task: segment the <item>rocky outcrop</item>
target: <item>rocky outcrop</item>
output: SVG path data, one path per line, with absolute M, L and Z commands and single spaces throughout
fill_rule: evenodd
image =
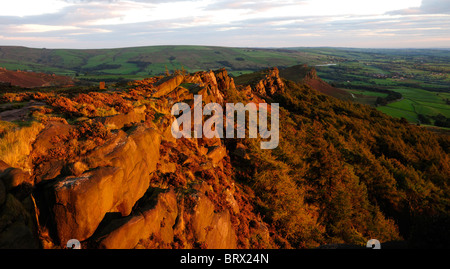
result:
M 20 201 L 12 194 L 7 194 L 3 204 L 0 207 L 0 249 L 6 248 L 13 249 L 31 249 L 38 248 L 39 244 L 35 232 L 35 228 L 32 217 L 28 211 Z
M 153 97 L 158 98 L 159 98 L 166 95 L 171 92 L 183 82 L 184 78 L 184 76 L 180 75 L 176 75 L 174 76 L 166 77 L 155 83 L 155 92 L 153 93 Z
M 157 198 L 151 198 L 144 202 L 145 204 L 136 212 L 128 217 L 112 221 L 98 233 L 101 239 L 99 244 L 100 248 L 113 249 L 128 249 L 135 248 L 138 244 L 140 240 L 144 240 L 152 237 L 160 239 L 160 244 L 165 245 L 172 243 L 174 239 L 174 228 L 178 213 L 178 206 L 175 192 L 173 190 L 165 192 L 158 192 L 154 195 Z
M 267 227 L 252 211 L 252 207 L 234 184 L 227 148 L 221 139 L 175 139 L 171 134 L 171 124 L 174 118 L 170 113 L 173 102 L 185 101 L 191 105 L 195 95 L 202 95 L 203 102 L 224 104 L 226 94 L 230 91 L 236 91 L 236 85 L 225 69 L 215 71 L 199 72 L 189 75 L 178 75 L 136 84 L 136 88 L 119 96 L 134 105 L 129 112 L 106 117 L 73 118 L 69 121 L 47 121 L 34 142 L 30 157 L 32 164 L 32 175 L 0 161 L 0 247 L 27 247 L 64 248 L 67 240 L 76 239 L 82 242 L 83 248 L 90 247 L 113 249 L 146 248 L 194 248 L 227 249 L 250 247 L 251 241 L 248 230 L 263 238 L 269 237 Z M 276 69 L 266 72 L 256 87 L 257 91 L 270 96 L 284 89 Z M 107 110 L 115 102 L 104 92 L 104 106 Z M 257 92 L 249 86 L 248 91 L 257 101 Z M 243 148 L 235 153 L 248 158 Z M 75 108 L 70 106 L 61 106 L 62 111 Z M 61 97 L 71 101 L 70 95 Z M 256 221 L 249 229 L 250 220 Z
M 234 79 L 229 76 L 227 70 L 225 69 L 219 69 L 221 70 L 214 71 L 214 76 L 215 74 L 216 79 L 219 89 L 232 89 L 230 90 L 236 89 L 236 85 L 235 84 Z
M 237 239 L 234 228 L 231 221 L 231 213 L 227 210 L 220 212 L 215 212 L 215 205 L 204 193 L 205 188 L 210 190 L 212 188 L 205 183 L 201 187 L 184 199 L 188 199 L 190 202 L 189 206 L 184 200 L 178 201 L 176 193 L 172 190 L 155 190 L 153 194 L 148 198 L 139 201 L 140 205 L 139 209 L 129 216 L 124 218 L 114 219 L 98 232 L 97 239 L 100 248 L 113 249 L 128 249 L 141 247 L 150 244 L 154 247 L 159 248 L 172 248 L 175 243 L 182 243 L 182 248 L 191 248 L 196 244 L 201 245 L 205 248 L 212 249 L 235 249 L 237 246 Z
M 225 90 L 234 85 L 232 78 L 228 77 L 225 69 L 220 71 L 216 71 L 216 73 L 212 71 L 204 72 L 198 72 L 189 77 L 185 78 L 185 82 L 189 84 L 194 84 L 192 91 L 193 93 L 198 95 L 202 95 L 203 101 L 207 103 L 214 102 L 214 103 L 223 104 L 224 100 L 224 94 Z
M 112 116 L 106 117 L 101 117 L 96 119 L 101 122 L 106 128 L 111 129 L 121 129 L 126 126 L 131 126 L 131 125 L 145 121 L 146 117 L 145 112 L 146 108 L 145 106 L 141 106 L 135 108 L 128 113 L 126 114 L 120 114 Z
M 33 160 L 34 168 L 34 183 L 37 184 L 41 182 L 54 179 L 61 174 L 65 164 L 63 160 L 55 159 L 50 155 L 54 153 L 62 151 L 62 145 L 58 142 L 60 137 L 69 137 L 71 133 L 75 130 L 75 127 L 66 123 L 58 122 L 48 122 L 43 130 L 39 134 L 34 142 L 31 154 L 31 159 Z
M 304 80 L 312 80 L 319 79 L 318 74 L 317 76 L 317 71 L 314 67 L 310 67 L 312 68 L 309 68 L 309 70 L 306 74 L 304 78 Z
M 79 176 L 69 176 L 57 182 L 54 187 L 55 204 L 53 208 L 59 240 L 65 242 L 70 239 L 75 238 L 81 241 L 91 237 L 107 212 L 119 212 L 123 216 L 129 215 L 134 204 L 142 197 L 149 187 L 150 175 L 155 170 L 159 155 L 160 133 L 144 124 L 138 126 L 128 135 L 121 131 L 111 142 L 97 149 L 91 154 L 83 158 L 89 170 Z
M 41 157 L 45 156 L 49 154 L 48 150 L 59 146 L 55 142 L 55 138 L 61 136 L 69 136 L 70 132 L 74 130 L 74 126 L 65 123 L 59 122 L 49 122 L 43 131 L 40 132 L 35 141 L 33 145 L 33 151 L 32 153 L 33 157 Z
M 68 177 L 54 185 L 55 204 L 53 208 L 58 235 L 61 245 L 71 239 L 77 239 L 82 241 L 88 238 L 93 234 L 107 212 L 115 212 L 119 211 L 123 196 L 122 190 L 118 187 L 116 182 L 122 183 L 123 177 L 123 170 L 116 167 L 106 167 L 97 169 L 85 173 L 78 177 Z
M 207 198 L 205 194 L 200 192 L 194 197 L 195 205 L 190 219 L 195 237 L 198 242 L 205 244 L 205 247 L 209 249 L 235 249 L 237 246 L 237 240 L 234 228 L 232 228 L 230 211 L 226 210 L 221 212 L 215 212 L 215 207 L 211 200 Z
M 30 188 L 24 186 L 26 184 L 30 187 L 29 174 L 24 172 L 20 169 L 10 167 L 2 161 L 0 161 L 0 171 L 4 170 L 0 174 L 0 249 L 8 248 L 11 249 L 33 249 L 39 247 L 39 241 L 37 237 L 36 230 L 35 219 L 33 219 L 35 213 L 35 209 L 32 196 L 31 197 Z M 24 188 L 20 189 L 23 185 Z
M 12 167 L 5 170 L 1 173 L 0 174 L 0 179 L 3 183 L 6 190 L 8 191 L 25 183 L 31 184 L 32 183 L 31 178 L 29 173 L 22 170 L 18 168 L 12 168 Z
M 285 86 L 279 75 L 279 71 L 278 68 L 271 68 L 264 72 L 263 75 L 264 75 L 261 80 L 254 85 L 254 91 L 255 91 L 260 94 L 264 95 L 271 96 L 278 92 L 279 93 L 281 93 L 285 91 Z

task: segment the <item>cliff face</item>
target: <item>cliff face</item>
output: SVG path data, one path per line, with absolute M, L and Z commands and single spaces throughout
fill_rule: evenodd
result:
M 31 154 L 27 157 L 32 169 L 14 168 L 3 162 L 0 177 L 0 206 L 3 212 L 14 212 L 0 217 L 0 246 L 56 248 L 64 247 L 68 240 L 77 239 L 87 248 L 249 248 L 256 246 L 271 247 L 268 227 L 255 212 L 246 194 L 235 183 L 228 150 L 220 139 L 173 139 L 170 129 L 173 118 L 169 113 L 174 103 L 183 101 L 192 104 L 194 94 L 201 94 L 205 102 L 224 103 L 226 90 L 236 90 L 234 80 L 223 70 L 135 81 L 128 92 L 100 93 L 95 92 L 73 96 L 33 95 L 23 94 L 16 98 L 31 102 L 37 100 L 51 108 L 39 115 L 44 127 L 33 142 Z M 271 71 L 255 88 L 256 93 L 275 93 L 283 86 L 277 72 Z M 109 116 L 97 116 L 100 111 L 108 111 L 111 106 L 116 114 Z M 63 114 L 65 118 L 49 116 L 54 110 Z M 70 124 L 66 119 L 72 118 L 74 123 Z

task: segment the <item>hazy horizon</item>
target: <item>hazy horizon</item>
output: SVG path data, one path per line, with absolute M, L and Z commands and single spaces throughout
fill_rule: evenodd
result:
M 311 48 L 318 49 L 322 48 L 341 49 L 348 49 L 379 50 L 450 50 L 450 46 L 446 47 L 400 47 L 396 48 L 384 47 L 351 47 L 315 46 L 307 46 L 285 47 L 261 47 L 239 46 L 234 46 L 206 45 L 191 45 L 187 44 L 183 45 L 172 45 L 168 44 L 164 45 L 146 45 L 136 46 L 114 47 L 110 47 L 86 48 L 82 48 L 50 47 L 34 47 L 23 45 L 4 45 L 0 44 L 0 47 L 23 47 L 31 49 L 38 49 L 61 50 L 98 50 L 121 49 L 135 48 L 146 47 L 171 47 L 169 46 L 177 47 L 215 47 L 222 48 L 253 49 L 304 49 Z
M 34 48 L 99 49 L 171 45 L 186 45 L 252 48 L 330 47 L 357 48 L 416 48 L 421 49 L 450 48 L 450 1 L 442 0 L 369 0 L 365 1 L 347 0 L 281 0 L 245 1 L 203 0 L 172 0 L 168 1 L 154 0 L 45 0 L 39 1 L 17 0 L 5 4 L 0 11 L 0 45 L 11 46 L 22 46 Z

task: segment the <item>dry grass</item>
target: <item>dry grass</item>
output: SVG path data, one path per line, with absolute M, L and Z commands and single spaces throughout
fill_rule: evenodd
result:
M 44 127 L 43 123 L 34 122 L 29 126 L 21 127 L 15 126 L 10 123 L 0 122 L 0 126 L 5 127 L 3 134 L 0 138 L 0 160 L 2 160 L 13 167 L 20 168 L 26 171 L 32 170 L 28 159 L 32 149 L 32 143 L 36 138 L 39 133 Z

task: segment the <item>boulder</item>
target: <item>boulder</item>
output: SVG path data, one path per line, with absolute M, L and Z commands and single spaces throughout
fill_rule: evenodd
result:
M 7 191 L 9 191 L 14 188 L 24 183 L 31 183 L 30 180 L 30 174 L 18 168 L 9 168 L 5 170 L 0 175 L 0 180 L 2 180 Z
M 171 92 L 175 89 L 183 82 L 184 78 L 184 76 L 180 75 L 174 75 L 176 76 L 172 76 L 161 79 L 161 80 L 154 84 L 155 88 L 155 92 L 152 97 L 158 98 L 166 95 Z
M 120 196 L 123 196 L 123 190 L 117 186 L 117 182 L 121 182 L 123 177 L 123 170 L 119 168 L 111 167 L 99 168 L 85 173 L 79 177 L 68 177 L 63 180 L 58 182 L 55 186 L 55 204 L 53 210 L 54 213 L 58 236 L 62 244 L 71 239 L 75 239 L 82 241 L 91 236 L 107 212 L 120 212 L 121 204 Z
M 74 126 L 60 122 L 53 121 L 48 123 L 44 130 L 41 131 L 37 137 L 33 145 L 33 150 L 32 155 L 35 157 L 46 156 L 49 150 L 50 149 L 55 147 L 54 138 L 58 136 L 69 136 L 72 130 L 76 130 Z
M 40 164 L 35 170 L 35 183 L 37 184 L 41 182 L 42 181 L 55 179 L 57 177 L 61 174 L 65 164 L 65 162 L 61 160 L 51 160 L 51 161 Z
M 38 242 L 34 232 L 33 231 L 33 223 L 30 215 L 19 200 L 18 200 L 11 194 L 7 194 L 4 204 L 0 208 L 0 248 L 17 249 L 23 249 L 38 248 Z
M 122 131 L 105 144 L 99 147 L 83 159 L 83 163 L 90 169 L 79 176 L 69 176 L 59 181 L 54 187 L 55 204 L 53 210 L 56 223 L 57 233 L 62 244 L 70 239 L 76 239 L 82 241 L 88 238 L 93 234 L 104 217 L 109 212 L 120 212 L 123 217 L 130 214 L 134 205 L 146 192 L 150 184 L 150 174 L 155 171 L 159 158 L 160 134 L 144 124 L 142 124 L 131 130 L 129 135 Z
M 174 233 L 173 229 L 178 215 L 177 201 L 175 192 L 172 189 L 171 191 L 156 193 L 156 202 L 151 200 L 146 204 L 139 208 L 139 211 L 126 218 L 116 220 L 109 224 L 102 232 L 104 234 L 100 243 L 100 248 L 113 249 L 129 249 L 133 248 L 142 240 L 149 239 L 152 235 L 161 240 L 163 244 L 167 244 L 173 242 Z
M 193 96 L 194 95 L 190 94 L 189 90 L 183 87 L 178 86 L 172 91 L 165 95 L 166 98 L 174 103 L 180 102 L 186 99 L 193 98 Z
M 215 73 L 211 71 L 207 72 L 203 72 L 201 76 L 204 86 L 204 90 L 201 90 L 198 94 L 202 95 L 204 103 L 217 103 L 222 105 L 224 102 L 224 96 L 222 92 L 220 91 L 218 82 Z M 223 85 L 223 83 L 225 82 L 221 81 Z M 221 85 L 224 87 L 226 86 Z M 224 90 L 226 89 L 221 89 Z
M 141 107 L 134 108 L 133 110 L 126 114 L 120 114 L 112 116 L 104 117 L 97 118 L 97 120 L 101 122 L 105 127 L 112 130 L 117 129 L 121 129 L 126 126 L 129 125 L 142 122 L 143 121 L 145 121 L 146 117 L 145 112 L 146 108 L 145 106 L 141 106 Z

